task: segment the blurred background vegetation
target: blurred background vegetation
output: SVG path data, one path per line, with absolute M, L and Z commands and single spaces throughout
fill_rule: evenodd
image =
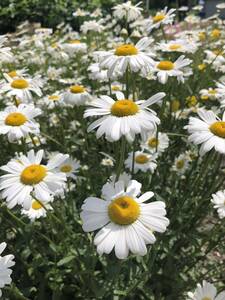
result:
M 47 0 L 0 0 L 0 34 L 14 31 L 19 24 L 27 20 L 31 22 L 39 22 L 43 25 L 41 26 L 54 28 L 62 22 L 69 22 L 75 29 L 77 26 L 77 20 L 73 17 L 72 13 L 79 8 L 91 11 L 97 8 L 102 8 L 103 11 L 110 13 L 111 7 L 115 5 L 127 1 L 117 0 Z M 184 5 L 192 5 L 197 3 L 197 0 L 143 0 L 143 6 L 146 7 L 148 2 L 150 9 L 155 8 L 155 9 L 166 6 L 172 7 Z M 138 1 L 132 1 L 133 4 L 140 2 Z

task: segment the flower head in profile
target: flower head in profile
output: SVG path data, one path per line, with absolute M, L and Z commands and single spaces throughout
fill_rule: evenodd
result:
M 225 114 L 223 115 L 222 120 L 212 111 L 207 111 L 203 109 L 199 109 L 197 113 L 199 118 L 194 117 L 190 117 L 189 124 L 185 127 L 188 131 L 190 133 L 189 140 L 191 142 L 198 145 L 201 144 L 200 151 L 200 155 L 203 155 L 209 151 L 214 148 L 218 152 L 224 154 L 225 152 Z
M 138 2 L 136 5 L 132 5 L 131 1 L 127 1 L 127 2 L 120 4 L 118 4 L 112 8 L 114 10 L 113 14 L 116 18 L 121 19 L 126 18 L 128 22 L 129 22 L 136 20 L 140 15 L 141 17 L 141 11 L 144 10 L 140 7 L 139 7 L 142 2 Z
M 169 11 L 167 7 L 164 8 L 164 9 L 158 12 L 157 13 L 155 16 L 151 16 L 149 20 L 147 20 L 146 25 L 146 31 L 150 33 L 153 29 L 157 29 L 158 28 L 162 25 L 172 24 L 175 16 L 175 13 L 176 9 L 170 9 Z
M 72 39 L 74 40 L 70 40 L 62 45 L 62 48 L 71 56 L 72 56 L 76 53 L 85 53 L 87 50 L 87 44 L 83 42 L 82 42 L 78 39 Z
M 157 161 L 156 163 L 157 154 L 152 154 L 146 153 L 142 151 L 136 151 L 134 155 L 134 173 L 137 173 L 138 171 L 154 173 L 154 172 L 157 167 Z M 133 165 L 133 152 L 128 153 L 128 157 L 125 162 L 125 166 L 131 171 L 132 171 Z
M 41 114 L 41 110 L 39 108 L 35 108 L 32 104 L 21 104 L 17 107 L 12 105 L 5 108 L 5 110 L 0 112 L 0 134 L 7 134 L 9 141 L 12 142 L 18 140 L 22 138 L 26 138 L 30 133 L 35 134 L 39 134 L 39 125 L 34 118 Z
M 90 101 L 90 95 L 87 91 L 85 87 L 81 85 L 74 85 L 70 86 L 69 90 L 63 94 L 63 101 L 67 104 L 74 106 L 79 106 L 87 104 L 85 103 L 89 101 Z
M 154 195 L 153 192 L 147 192 L 140 196 L 141 190 L 141 184 L 135 180 L 132 180 L 127 183 L 121 180 L 114 183 L 108 183 L 103 186 L 102 193 L 102 198 L 90 197 L 85 200 L 82 206 L 81 218 L 83 222 L 83 231 L 90 232 L 100 229 L 94 239 L 94 243 L 97 247 L 98 254 L 109 253 L 115 248 L 115 255 L 120 259 L 126 259 L 130 251 L 137 255 L 145 255 L 147 252 L 146 244 L 153 244 L 156 240 L 154 232 L 164 232 L 169 224 L 169 220 L 165 217 L 166 213 L 164 202 L 158 201 L 148 203 L 144 203 Z
M 217 209 L 218 214 L 220 219 L 225 218 L 225 190 L 220 190 L 222 191 L 219 191 L 214 194 L 212 194 L 212 198 L 211 201 L 214 205 L 214 208 Z
M 100 51 L 96 52 L 99 58 L 99 62 L 100 68 L 108 70 L 108 77 L 111 78 L 114 74 L 114 72 L 123 75 L 126 71 L 129 66 L 130 72 L 139 72 L 143 67 L 147 71 L 151 69 L 154 63 L 152 57 L 156 55 L 150 51 L 149 47 L 152 42 L 152 40 L 147 37 L 145 37 L 140 40 L 135 45 L 130 43 L 120 45 L 116 47 L 116 49 L 108 51 Z
M 47 211 L 53 209 L 51 205 L 48 203 L 51 201 L 53 201 L 53 197 L 52 197 L 47 201 L 42 201 L 34 199 L 32 199 L 31 207 L 28 210 L 24 209 L 21 210 L 21 214 L 26 216 L 31 220 L 29 221 L 33 222 L 37 219 L 48 216 L 47 215 Z
M 225 291 L 218 294 L 217 295 L 217 290 L 215 286 L 213 284 L 206 282 L 208 281 L 203 280 L 202 285 L 201 284 L 197 284 L 197 287 L 194 293 L 190 292 L 188 292 L 188 295 L 189 299 L 194 300 L 224 300 L 225 298 Z
M 0 169 L 7 174 L 0 176 L 0 190 L 2 190 L 2 198 L 6 198 L 7 205 L 10 209 L 19 204 L 25 209 L 30 209 L 34 197 L 42 201 L 47 201 L 58 192 L 64 188 L 66 179 L 65 173 L 59 172 L 58 173 L 57 168 L 61 163 L 68 158 L 68 155 L 58 154 L 56 155 L 45 164 L 41 163 L 43 158 L 44 151 L 40 150 L 35 154 L 33 150 L 30 150 L 26 156 L 22 155 L 15 159 L 10 160 L 7 164 L 1 167 Z
M 165 93 L 158 93 L 153 96 L 145 101 L 139 101 L 135 102 L 130 99 L 126 99 L 122 93 L 118 92 L 117 95 L 118 100 L 116 101 L 108 96 L 100 96 L 100 98 L 91 102 L 90 104 L 92 107 L 88 108 L 85 112 L 84 117 L 95 116 L 101 116 L 99 120 L 94 121 L 88 128 L 89 133 L 92 129 L 98 128 L 96 135 L 98 139 L 105 134 L 107 140 L 112 141 L 118 141 L 124 135 L 128 141 L 133 141 L 136 134 L 143 134 L 147 131 L 155 131 L 156 125 L 160 123 L 160 121 L 155 112 L 149 108 L 149 106 L 161 100 L 165 95 Z
M 9 285 L 12 281 L 11 277 L 12 271 L 10 268 L 15 265 L 15 262 L 13 261 L 14 257 L 14 255 L 11 255 L 11 254 L 3 256 L 1 255 L 2 253 L 5 249 L 7 245 L 5 242 L 4 242 L 0 244 L 0 268 L 1 272 L 0 283 L 0 297 L 2 296 L 2 292 L 1 290 L 5 285 Z

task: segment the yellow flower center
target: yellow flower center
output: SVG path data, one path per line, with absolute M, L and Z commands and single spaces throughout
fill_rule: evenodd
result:
M 120 91 L 120 86 L 112 85 L 111 87 L 112 91 Z
M 201 100 L 206 101 L 210 98 L 206 95 L 202 95 L 201 98 Z
M 169 49 L 172 50 L 177 50 L 181 48 L 181 45 L 179 44 L 173 44 L 169 46 Z
M 174 68 L 174 64 L 170 61 L 162 61 L 158 63 L 157 68 L 161 70 L 172 70 Z
M 11 87 L 17 89 L 24 89 L 28 87 L 29 85 L 28 81 L 27 81 L 24 79 L 16 79 L 11 82 Z
M 211 95 L 215 95 L 216 94 L 216 90 L 214 89 L 212 89 L 207 92 Z
M 220 37 L 221 33 L 222 32 L 218 29 L 214 29 L 211 33 L 211 37 L 216 39 Z
M 68 173 L 71 172 L 72 168 L 72 166 L 70 165 L 63 165 L 60 169 L 60 171 L 64 173 Z
M 153 17 L 153 22 L 156 23 L 157 23 L 165 19 L 165 15 L 163 14 L 159 14 Z
M 209 127 L 210 130 L 213 134 L 222 138 L 225 138 L 225 121 L 218 121 L 214 123 Z
M 32 203 L 32 207 L 34 210 L 38 210 L 42 208 L 43 208 L 43 207 L 40 201 L 38 201 L 34 200 Z
M 191 107 L 196 105 L 197 103 L 197 98 L 194 96 L 190 96 L 188 97 L 187 98 L 187 103 L 188 107 Z
M 156 148 L 156 147 L 158 144 L 158 139 L 154 137 L 148 140 L 148 146 L 152 148 Z
M 80 40 L 71 40 L 67 43 L 72 44 L 80 44 L 81 43 Z
M 132 44 L 124 44 L 122 45 L 117 47 L 114 54 L 118 56 L 123 56 L 136 55 L 138 53 L 138 49 Z
M 144 164 L 148 162 L 149 160 L 148 156 L 144 154 L 140 154 L 139 156 L 138 154 L 135 158 L 135 162 L 139 164 Z
M 177 170 L 178 169 L 182 169 L 184 166 L 184 160 L 178 160 L 176 163 Z
M 27 120 L 26 116 L 21 113 L 17 112 L 13 112 L 15 113 L 11 113 L 6 117 L 5 122 L 5 124 L 9 126 L 20 126 L 24 124 Z
M 139 108 L 137 104 L 131 100 L 127 99 L 123 99 L 125 100 L 118 100 L 112 105 L 111 110 L 111 114 L 118 117 L 123 117 L 127 116 L 134 115 L 139 111 Z
M 51 95 L 47 97 L 49 98 L 48 99 L 52 101 L 58 101 L 60 97 L 57 95 Z
M 128 196 L 123 196 L 121 197 L 116 199 L 112 201 L 108 208 L 108 214 L 111 221 L 117 224 L 122 225 L 127 225 L 131 224 L 136 221 L 139 216 L 140 212 L 140 208 L 137 202 L 132 198 Z
M 177 112 L 179 110 L 180 106 L 180 101 L 178 100 L 173 100 L 171 106 L 172 112 Z
M 12 78 L 17 76 L 17 74 L 16 70 L 14 70 L 12 71 L 6 74 L 8 74 L 8 76 L 10 76 Z
M 222 55 L 223 54 L 223 50 L 219 49 L 214 49 L 212 52 L 217 56 Z
M 202 63 L 204 64 L 199 64 L 198 67 L 199 70 L 202 71 L 206 68 L 206 64 Z
M 30 185 L 37 184 L 42 181 L 45 177 L 47 173 L 45 167 L 41 165 L 34 164 L 25 168 L 22 172 L 20 178 L 21 182 L 26 185 Z
M 203 297 L 202 300 L 212 300 L 212 298 L 210 297 Z
M 198 36 L 201 41 L 204 41 L 206 39 L 206 35 L 205 32 L 199 32 Z
M 84 93 L 85 92 L 85 88 L 83 86 L 77 85 L 72 86 L 70 88 L 70 92 L 76 94 L 80 93 Z

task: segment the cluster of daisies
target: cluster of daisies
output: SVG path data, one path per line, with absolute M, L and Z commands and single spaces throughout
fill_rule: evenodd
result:
M 199 149 L 200 160 L 209 151 L 225 155 L 225 65 L 224 26 L 218 16 L 214 16 L 213 26 L 196 26 L 190 29 L 179 23 L 175 24 L 176 10 L 166 8 L 147 18 L 143 17 L 141 3 L 134 5 L 130 1 L 113 7 L 113 16 L 104 16 L 97 10 L 91 14 L 91 20 L 83 22 L 78 33 L 69 26 L 61 23 L 58 27 L 59 36 L 47 28 L 37 28 L 32 36 L 25 25 L 20 27 L 24 37 L 19 39 L 20 31 L 9 39 L 5 36 L 0 36 L 0 59 L 2 74 L 0 85 L 0 96 L 4 105 L 0 112 L 0 134 L 17 150 L 14 157 L 1 167 L 0 187 L 2 202 L 9 210 L 19 206 L 22 215 L 29 218 L 33 222 L 54 213 L 54 201 L 64 199 L 79 178 L 80 162 L 73 156 L 75 145 L 70 146 L 67 154 L 49 151 L 46 139 L 56 140 L 43 131 L 47 128 L 58 134 L 62 140 L 56 142 L 62 148 L 65 141 L 70 139 L 73 132 L 83 132 L 83 139 L 79 151 L 85 153 L 88 142 L 87 135 L 96 130 L 96 138 L 102 140 L 110 147 L 117 143 L 120 152 L 116 159 L 107 154 L 100 164 L 111 168 L 115 166 L 114 172 L 103 186 L 98 197 L 93 195 L 82 200 L 80 216 L 84 233 L 98 231 L 92 240 L 99 254 L 114 252 L 118 259 L 126 259 L 130 254 L 144 256 L 149 251 L 147 246 L 156 243 L 157 233 L 164 233 L 169 225 L 165 202 L 161 200 L 153 200 L 154 194 L 147 186 L 133 178 L 152 178 L 157 171 L 158 164 L 170 164 L 169 168 L 172 173 L 184 180 Z M 187 295 L 192 300 L 225 300 L 225 292 L 217 294 L 216 288 L 211 284 L 204 281 L 194 292 Z M 171 161 L 167 162 L 168 154 L 171 144 L 169 136 L 187 137 L 188 148 L 185 152 L 179 153 Z M 2 273 L 0 279 L 0 289 L 11 282 L 11 268 L 14 264 L 12 254 L 0 258 L 0 266 Z M 200 77 L 209 71 L 221 74 L 219 79 L 212 82 L 210 86 L 190 87 L 190 80 L 194 75 Z M 211 201 L 218 213 L 220 219 L 225 218 L 225 190 L 220 190 L 211 195 Z M 192 26 L 200 21 L 199 17 L 190 13 L 185 19 L 185 23 Z M 87 12 L 80 9 L 73 13 L 74 18 L 88 16 Z M 188 98 L 178 99 L 179 89 L 187 90 Z M 11 62 L 15 56 L 24 63 L 24 68 Z M 176 123 L 181 124 L 185 134 L 176 132 Z M 118 21 L 126 21 L 128 30 L 120 26 Z M 65 118 L 70 129 L 68 138 L 65 129 Z M 0 254 L 5 249 L 6 243 L 1 243 Z M 17 43 L 9 48 L 10 42 Z M 196 53 L 201 53 L 198 59 Z

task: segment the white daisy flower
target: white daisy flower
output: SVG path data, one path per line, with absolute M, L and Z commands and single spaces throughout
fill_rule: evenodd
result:
M 154 72 L 158 73 L 157 74 L 158 79 L 160 83 L 165 84 L 168 80 L 169 77 L 177 77 L 178 81 L 184 82 L 184 78 L 183 78 L 185 74 L 183 73 L 185 72 L 183 68 L 187 66 L 191 63 L 191 60 L 182 55 L 174 62 L 167 60 L 155 62 L 154 68 Z
M 107 70 L 102 70 L 99 65 L 99 63 L 95 63 L 91 64 L 88 68 L 89 74 L 88 73 L 89 78 L 93 80 L 97 80 L 101 82 L 108 82 Z
M 89 108 L 85 111 L 84 116 L 85 118 L 91 116 L 101 116 L 100 118 L 91 124 L 88 128 L 88 133 L 98 127 L 96 135 L 98 139 L 105 134 L 107 140 L 111 141 L 115 141 L 119 140 L 122 136 L 126 137 L 128 141 L 133 141 L 136 134 L 144 134 L 144 132 L 149 130 L 153 131 L 156 129 L 156 125 L 160 123 L 160 121 L 156 115 L 156 113 L 148 107 L 153 104 L 161 100 L 165 95 L 165 93 L 158 93 L 153 96 L 145 101 L 140 101 L 134 102 L 130 99 L 126 99 L 122 93 L 117 93 L 117 102 L 108 96 L 100 96 L 100 98 L 91 102 L 92 108 Z
M 21 104 L 17 107 L 12 105 L 8 106 L 5 110 L 0 112 L 0 134 L 7 134 L 9 142 L 13 142 L 22 138 L 26 138 L 30 133 L 35 134 L 39 134 L 40 130 L 39 129 L 39 123 L 35 122 L 34 118 L 41 114 L 41 110 L 39 108 L 35 108 L 32 104 Z
M 160 27 L 161 25 L 172 24 L 175 16 L 175 13 L 176 9 L 172 9 L 168 10 L 168 9 L 166 6 L 164 9 L 159 12 L 154 16 L 152 18 L 152 15 L 148 21 L 147 19 L 146 25 L 146 29 L 149 34 L 153 29 L 156 29 Z
M 13 58 L 13 54 L 11 52 L 11 48 L 9 47 L 4 47 L 5 42 L 7 41 L 7 37 L 5 35 L 1 35 L 0 38 L 0 62 L 10 62 Z
M 182 39 L 177 39 L 179 40 L 174 40 L 166 42 L 161 42 L 158 46 L 158 47 L 161 51 L 168 52 L 174 52 L 189 53 L 193 53 L 197 50 L 197 46 L 196 43 L 192 42 L 193 41 Z
M 5 79 L 6 78 L 7 82 L 1 82 L 0 87 L 0 93 L 6 93 L 7 96 L 12 97 L 10 96 L 15 96 L 21 100 L 28 101 L 32 100 L 32 92 L 39 96 L 39 98 L 42 94 L 40 87 L 42 86 L 42 83 L 39 77 L 33 78 L 35 79 L 28 79 L 15 77 L 17 78 L 15 79 L 12 78 L 6 74 L 4 74 Z
M 207 111 L 203 109 L 198 109 L 197 113 L 200 119 L 195 117 L 190 117 L 189 124 L 185 127 L 191 135 L 188 140 L 193 143 L 199 145 L 197 144 L 202 144 L 200 148 L 200 155 L 204 155 L 205 153 L 209 151 L 213 148 L 218 152 L 224 154 L 225 152 L 225 113 L 223 116 L 221 121 L 218 116 L 217 117 L 213 111 Z
M 64 93 L 63 98 L 63 99 L 65 103 L 73 106 L 77 106 L 84 105 L 89 101 L 90 101 L 91 97 L 90 95 L 82 85 L 74 85 L 70 87 L 68 91 Z
M 95 32 L 100 33 L 104 31 L 104 27 L 101 23 L 99 20 L 99 22 L 95 21 L 86 21 L 81 25 L 80 29 L 83 34 L 87 34 L 89 32 Z
M 77 159 L 72 159 L 70 156 L 69 158 L 65 160 L 62 164 L 60 164 L 58 168 L 60 172 L 65 173 L 66 177 L 70 177 L 74 179 L 78 178 L 77 177 L 76 173 L 79 171 L 80 165 L 79 161 L 75 160 Z
M 154 172 L 157 167 L 157 161 L 156 163 L 157 154 L 151 154 L 145 153 L 142 151 L 136 151 L 134 155 L 134 173 L 136 173 L 139 171 L 146 172 L 150 171 L 151 173 L 155 173 Z M 132 171 L 133 163 L 133 152 L 131 152 L 128 154 L 128 158 L 125 160 L 125 164 L 126 168 Z
M 24 69 L 17 70 L 13 70 L 7 73 L 7 75 L 11 77 L 12 78 L 18 78 L 16 77 L 21 78 L 23 78 L 21 77 L 27 76 L 27 69 L 24 68 Z
M 113 7 L 112 9 L 114 10 L 113 14 L 116 18 L 121 19 L 126 18 L 127 22 L 130 22 L 136 20 L 140 15 L 141 17 L 141 12 L 143 9 L 139 7 L 142 2 L 138 2 L 136 5 L 132 5 L 131 1 L 127 1 L 126 3 L 119 4 Z
M 174 163 L 172 167 L 172 171 L 174 171 L 180 175 L 183 175 L 189 167 L 190 160 L 190 156 L 186 153 L 182 153 L 184 154 L 180 154 L 177 158 L 176 157 Z
M 213 100 L 217 99 L 219 96 L 219 95 L 216 88 L 209 88 L 207 89 L 203 89 L 199 91 L 202 100 L 209 100 L 207 99 Z
M 149 47 L 152 42 L 152 40 L 147 37 L 143 37 L 136 45 L 130 44 L 124 44 L 117 46 L 115 50 L 105 51 L 99 51 L 95 53 L 99 56 L 99 62 L 100 68 L 108 70 L 108 77 L 112 78 L 114 71 L 117 72 L 121 75 L 123 75 L 127 69 L 127 66 L 133 72 L 137 72 L 141 69 L 144 68 L 149 71 L 152 67 L 154 62 L 152 58 L 155 55 L 150 51 Z
M 47 215 L 47 211 L 53 209 L 51 205 L 47 202 L 46 203 L 42 201 L 38 201 L 34 199 L 32 199 L 32 201 L 30 209 L 27 210 L 23 209 L 21 211 L 22 215 L 26 215 L 31 221 L 32 222 L 33 222 L 37 219 L 41 218 L 42 217 L 46 217 Z M 49 200 L 50 201 L 54 200 L 53 199 L 53 198 Z
M 83 230 L 86 232 L 94 231 L 101 228 L 101 229 L 94 238 L 94 243 L 97 247 L 98 254 L 109 254 L 115 247 L 115 255 L 120 259 L 126 259 L 130 250 L 133 254 L 142 255 L 146 255 L 147 251 L 146 244 L 152 244 L 157 240 L 152 232 L 164 232 L 169 224 L 169 220 L 165 216 L 166 214 L 165 205 L 162 201 L 157 201 L 146 204 L 145 202 L 153 196 L 153 192 L 147 192 L 138 198 L 141 191 L 141 184 L 135 180 L 131 180 L 126 187 L 124 181 L 118 181 L 114 184 L 112 183 L 108 183 L 103 186 L 102 193 L 102 199 L 94 197 L 87 198 L 82 206 L 81 218 L 83 222 Z
M 14 257 L 14 255 L 8 254 L 10 255 L 1 256 L 2 253 L 5 249 L 7 245 L 4 241 L 3 243 L 0 244 L 0 268 L 1 272 L 0 279 L 0 297 L 2 296 L 2 292 L 1 289 L 6 285 L 7 285 L 11 284 L 12 280 L 11 277 L 12 271 L 10 268 L 15 265 L 15 262 L 13 261 Z
M 141 146 L 142 148 L 151 152 L 152 153 L 153 153 L 157 152 L 158 154 L 162 153 L 168 148 L 169 144 L 169 139 L 167 134 L 165 133 L 158 132 L 158 135 L 157 133 L 151 134 L 149 136 L 149 133 L 143 142 L 142 140 Z
M 68 53 L 69 53 L 70 56 L 74 55 L 76 53 L 85 53 L 87 50 L 87 44 L 80 41 L 81 40 L 75 39 L 77 40 L 69 40 L 66 44 L 65 42 L 62 46 L 64 50 Z
M 62 105 L 63 103 L 63 95 L 58 92 L 56 92 L 50 95 L 45 96 L 40 102 L 40 103 L 45 105 L 50 109 L 54 109 L 56 105 Z
M 203 281 L 202 285 L 198 284 L 197 283 L 197 287 L 194 293 L 190 292 L 188 292 L 188 297 L 192 300 L 224 300 L 225 298 L 225 291 L 220 293 L 217 296 L 217 291 L 216 287 L 212 284 L 209 283 L 204 280 Z
M 43 157 L 44 151 L 40 150 L 35 154 L 33 150 L 30 150 L 26 156 L 22 155 L 17 158 L 10 161 L 5 165 L 0 168 L 2 170 L 8 174 L 0 176 L 0 190 L 3 190 L 2 194 L 2 198 L 6 198 L 7 206 L 12 209 L 17 204 L 22 205 L 24 209 L 30 209 L 32 200 L 32 196 L 43 201 L 48 201 L 51 195 L 55 195 L 60 189 L 64 188 L 66 179 L 66 175 L 62 172 L 58 172 L 57 168 L 62 162 L 68 158 L 68 155 L 59 154 L 50 159 L 46 165 L 41 164 Z
M 218 193 L 212 194 L 212 198 L 211 202 L 214 204 L 214 208 L 217 209 L 218 214 L 221 219 L 225 217 L 225 190 L 220 191 L 216 192 Z

